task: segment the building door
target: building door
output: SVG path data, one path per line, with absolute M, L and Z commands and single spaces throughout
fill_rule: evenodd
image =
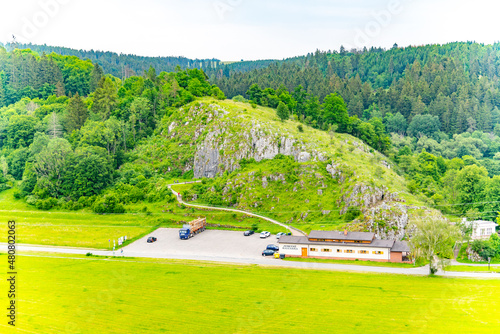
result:
M 307 248 L 302 248 L 302 257 L 307 257 L 308 255 L 308 253 Z

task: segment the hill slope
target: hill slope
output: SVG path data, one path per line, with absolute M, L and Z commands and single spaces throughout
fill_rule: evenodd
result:
M 305 126 L 302 132 L 297 128 L 300 123 L 291 120 L 284 122 L 279 121 L 273 109 L 261 107 L 253 108 L 248 104 L 226 100 L 216 102 L 206 97 L 179 109 L 163 121 L 156 135 L 137 149 L 139 163 L 152 164 L 157 172 L 169 172 L 175 167 L 186 173 L 192 173 L 197 178 L 205 178 L 204 182 L 183 191 L 184 198 L 214 205 L 232 206 L 261 213 L 296 226 L 304 230 L 341 228 L 346 222 L 353 222 L 348 228 L 374 231 L 384 237 L 403 238 L 411 228 L 411 217 L 422 215 L 422 203 L 407 191 L 405 179 L 398 175 L 384 156 L 352 136 L 321 131 Z

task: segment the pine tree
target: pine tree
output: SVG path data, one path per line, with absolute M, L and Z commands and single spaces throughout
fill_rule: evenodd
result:
M 65 119 L 65 127 L 67 132 L 70 133 L 75 130 L 79 130 L 83 126 L 89 115 L 89 112 L 83 100 L 77 92 L 69 102 Z
M 49 119 L 47 127 L 47 134 L 53 137 L 54 139 L 62 137 L 63 129 L 60 122 L 59 116 L 54 112 L 49 116 Z
M 8 164 L 6 159 L 5 156 L 2 155 L 0 159 L 0 168 L 2 172 L 4 177 L 7 177 L 8 171 Z
M 112 80 L 104 76 L 99 83 L 99 86 L 96 90 L 94 94 L 94 102 L 92 106 L 94 112 L 100 115 L 103 121 L 107 120 L 118 103 L 118 99 L 117 90 Z
M 2 77 L 0 74 L 0 107 L 6 106 L 5 105 L 5 91 L 3 83 Z
M 283 121 L 287 120 L 289 117 L 289 110 L 286 104 L 282 102 L 280 102 L 277 109 L 277 116 Z
M 103 69 L 100 67 L 98 63 L 95 63 L 94 66 L 91 76 L 90 85 L 90 91 L 93 92 L 97 89 L 101 80 L 104 75 Z

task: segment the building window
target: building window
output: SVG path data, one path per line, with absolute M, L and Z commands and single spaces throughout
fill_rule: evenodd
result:
M 310 248 L 311 253 L 312 252 L 316 252 L 318 250 L 315 248 Z
M 373 254 L 380 255 L 384 254 L 384 252 L 382 251 L 373 251 Z
M 337 253 L 341 253 L 342 252 L 341 249 L 337 249 Z
M 487 234 L 490 235 L 492 234 L 492 228 L 488 228 L 487 230 Z
M 484 229 L 479 230 L 481 231 L 481 235 L 485 235 L 485 229 Z
M 346 250 L 343 252 L 348 253 L 353 253 L 353 250 Z
M 326 248 L 322 249 L 322 252 L 331 252 L 331 249 L 324 249 Z
M 368 254 L 368 251 L 364 250 L 361 250 L 357 252 L 360 254 Z

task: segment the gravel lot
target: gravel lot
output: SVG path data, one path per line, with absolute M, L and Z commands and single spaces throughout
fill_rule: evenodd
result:
M 137 241 L 123 248 L 125 255 L 132 253 L 163 255 L 192 256 L 225 257 L 247 259 L 262 258 L 261 252 L 270 244 L 279 245 L 275 235 L 272 235 L 265 239 L 260 239 L 258 233 L 250 236 L 244 236 L 242 231 L 207 230 L 187 240 L 180 240 L 178 233 L 179 229 L 165 228 L 161 228 Z M 152 235 L 158 239 L 155 243 L 147 243 L 147 238 Z

